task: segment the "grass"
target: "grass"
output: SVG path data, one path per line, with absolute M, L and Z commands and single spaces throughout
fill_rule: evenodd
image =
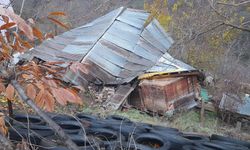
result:
M 203 133 L 207 134 L 218 133 L 218 129 L 219 123 L 218 119 L 215 113 L 210 112 L 206 112 L 205 115 L 205 119 L 204 126 L 201 126 L 200 120 L 200 116 L 199 112 L 195 110 L 192 110 L 187 112 L 179 114 L 170 124 L 170 126 L 174 127 L 186 132 L 196 132 Z
M 206 112 L 205 115 L 205 120 L 204 127 L 201 126 L 200 119 L 200 115 L 198 111 L 196 110 L 191 110 L 177 114 L 170 118 L 167 117 L 151 116 L 145 113 L 143 113 L 135 109 L 131 109 L 124 111 L 119 111 L 105 112 L 104 114 L 104 111 L 98 108 L 94 108 L 84 107 L 83 112 L 92 114 L 97 115 L 103 117 L 110 115 L 118 115 L 123 116 L 130 119 L 131 120 L 137 122 L 141 122 L 166 126 L 177 128 L 182 131 L 189 132 L 196 132 L 203 133 L 207 134 L 218 133 L 217 127 L 219 126 L 219 122 L 217 117 L 215 113 L 210 112 Z
M 74 114 L 78 112 L 83 112 L 95 115 L 102 117 L 105 117 L 109 115 L 118 115 L 126 117 L 135 122 L 141 122 L 170 127 L 176 128 L 184 132 L 193 132 L 205 134 L 209 135 L 214 134 L 226 135 L 250 141 L 250 133 L 243 131 L 239 132 L 233 126 L 223 123 L 218 119 L 216 114 L 211 112 L 205 112 L 205 121 L 204 126 L 201 126 L 200 120 L 200 116 L 199 111 L 194 109 L 183 112 L 178 113 L 172 117 L 152 116 L 134 109 L 129 109 L 122 111 L 111 111 L 107 112 L 99 107 L 88 107 L 87 105 L 83 106 L 77 106 L 73 104 L 66 107 L 56 107 L 56 112 L 59 113 Z M 22 104 L 13 101 L 13 106 L 15 111 L 20 111 L 31 112 L 32 110 Z M 6 110 L 7 105 L 6 100 L 0 97 L 0 106 L 4 108 L 1 110 Z M 20 108 L 16 109 L 15 108 Z
M 89 114 L 97 115 L 103 117 L 110 115 L 118 115 L 123 116 L 130 119 L 131 120 L 137 122 L 142 122 L 147 123 L 164 126 L 176 128 L 183 132 L 193 132 L 206 135 L 216 134 L 232 136 L 233 137 L 243 139 L 249 141 L 250 141 L 249 134 L 245 133 L 244 131 L 240 132 L 235 129 L 235 127 L 231 126 L 220 121 L 217 116 L 216 113 L 210 112 L 205 112 L 205 119 L 204 126 L 201 125 L 200 120 L 200 114 L 198 110 L 194 109 L 179 113 L 170 118 L 168 117 L 151 116 L 145 113 L 143 113 L 135 109 L 130 109 L 123 111 L 116 111 L 106 112 L 99 108 L 95 108 L 83 107 L 81 110 L 86 113 L 91 113 Z

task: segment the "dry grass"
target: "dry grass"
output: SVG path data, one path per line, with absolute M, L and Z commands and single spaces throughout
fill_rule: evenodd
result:
M 136 122 L 141 122 L 170 127 L 177 128 L 184 132 L 194 132 L 202 134 L 206 134 L 208 135 L 215 134 L 226 135 L 245 140 L 250 141 L 250 133 L 244 131 L 240 132 L 236 130 L 233 126 L 226 124 L 222 122 L 218 119 L 216 114 L 211 112 L 205 112 L 205 122 L 203 128 L 200 123 L 200 118 L 199 111 L 195 110 L 195 109 L 184 112 L 179 113 L 170 118 L 169 117 L 151 116 L 145 113 L 139 111 L 135 109 L 129 109 L 125 111 L 113 111 L 107 112 L 102 109 L 97 107 L 95 108 L 91 108 L 86 106 L 68 105 L 67 107 L 57 106 L 55 111 L 59 113 L 73 114 L 79 112 L 83 112 L 88 113 L 102 117 L 115 114 L 126 117 Z M 14 108 L 15 112 L 23 111 L 25 112 L 32 113 L 32 110 L 28 107 L 16 101 L 13 101 Z M 0 97 L 0 103 L 3 110 L 7 111 L 7 104 L 5 99 Z
M 194 109 L 187 111 L 179 113 L 170 118 L 167 117 L 151 116 L 145 113 L 143 113 L 135 109 L 130 109 L 126 111 L 105 112 L 101 109 L 97 108 L 92 108 L 84 107 L 83 109 L 82 107 L 82 112 L 88 113 L 96 115 L 103 117 L 114 114 L 126 117 L 136 122 L 141 122 L 170 127 L 177 128 L 181 131 L 186 132 L 195 132 L 201 134 L 209 135 L 214 134 L 218 134 L 232 137 L 245 140 L 250 141 L 250 134 L 243 131 L 241 132 L 237 131 L 233 126 L 226 124 L 220 121 L 220 120 L 215 113 L 211 112 L 206 112 L 205 115 L 205 121 L 204 126 L 201 126 L 200 119 L 200 115 L 198 110 Z

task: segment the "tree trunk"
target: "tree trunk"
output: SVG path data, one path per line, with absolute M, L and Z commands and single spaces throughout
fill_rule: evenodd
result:
M 69 149 L 74 150 L 79 150 L 77 146 L 69 137 L 62 129 L 58 124 L 57 124 L 49 117 L 38 107 L 37 106 L 30 98 L 29 99 L 21 86 L 16 80 L 12 80 L 11 83 L 19 95 L 20 99 L 21 100 L 25 103 L 29 105 L 37 114 L 47 122 L 49 126 L 53 128 L 56 133 L 57 133 L 61 140 L 63 140 L 65 144 Z
M 5 149 L 3 150 L 14 150 L 11 142 L 3 135 L 2 134 L 0 131 L 0 149 L 3 148 Z

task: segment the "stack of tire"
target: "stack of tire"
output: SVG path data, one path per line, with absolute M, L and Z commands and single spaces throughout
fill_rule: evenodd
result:
M 74 143 L 82 150 L 136 150 L 250 150 L 250 142 L 242 141 L 218 135 L 211 135 L 210 137 L 196 134 L 189 134 L 180 132 L 178 129 L 165 127 L 142 123 L 135 123 L 126 118 L 119 116 L 110 116 L 105 119 L 81 113 L 74 116 L 59 114 L 49 114 L 54 121 L 61 126 L 61 127 L 69 136 Z M 42 150 L 67 150 L 63 143 L 49 126 L 41 119 L 37 116 L 33 115 L 19 114 L 10 119 L 14 122 L 9 128 L 9 138 L 14 142 L 19 142 L 24 140 L 28 142 L 31 148 Z

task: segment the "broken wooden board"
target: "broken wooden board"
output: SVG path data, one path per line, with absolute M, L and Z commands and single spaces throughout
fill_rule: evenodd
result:
M 118 110 L 122 104 L 123 104 L 126 99 L 135 88 L 137 84 L 137 82 L 135 83 L 131 85 L 132 84 L 120 85 L 118 86 L 116 91 L 114 95 L 109 98 L 111 99 L 108 99 L 105 103 L 104 105 L 103 103 L 103 107 L 109 110 Z
M 204 109 L 207 111 L 216 112 L 216 109 L 213 103 L 209 102 L 205 103 L 204 104 Z M 201 103 L 202 102 L 198 102 L 198 105 L 196 107 L 200 109 L 202 108 Z

